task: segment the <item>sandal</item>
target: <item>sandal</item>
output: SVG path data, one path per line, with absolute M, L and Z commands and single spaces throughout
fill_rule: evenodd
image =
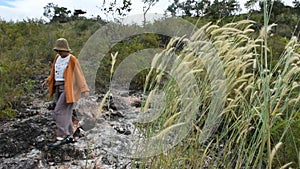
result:
M 62 140 L 60 140 L 56 139 L 56 141 L 48 145 L 50 147 L 58 147 L 65 144 L 71 143 L 75 143 L 76 142 L 75 139 L 69 136 L 67 136 Z

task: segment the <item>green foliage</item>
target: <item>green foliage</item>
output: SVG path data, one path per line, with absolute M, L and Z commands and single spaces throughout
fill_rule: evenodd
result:
M 47 24 L 40 20 L 29 20 L 15 23 L 2 21 L 0 23 L 0 53 L 1 51 L 0 60 L 0 98 L 1 102 L 0 107 L 0 115 L 9 116 L 13 115 L 12 110 L 18 107 L 21 96 L 34 92 L 35 87 L 39 82 L 35 80 L 35 76 L 48 74 L 51 67 L 51 64 L 56 53 L 52 49 L 56 39 L 60 37 L 64 37 L 68 39 L 75 55 L 79 53 L 81 48 L 87 40 L 101 25 L 94 21 L 90 20 L 81 20 L 77 22 L 71 22 L 63 24 L 59 23 Z
M 205 13 L 209 17 L 213 19 L 218 19 L 222 17 L 226 17 L 232 15 L 240 10 L 240 4 L 235 0 L 221 0 L 223 1 L 216 0 L 212 1 L 204 0 L 199 1 L 195 0 L 187 0 L 183 2 L 179 2 L 178 0 L 174 0 L 174 1 L 167 9 L 167 11 L 171 12 L 171 15 L 174 16 L 179 13 L 182 13 L 182 16 L 203 16 Z
M 8 117 L 9 118 L 13 118 L 15 116 L 16 112 L 16 110 L 10 107 L 9 107 L 4 110 L 0 111 L 0 118 L 4 118 Z
M 274 166 L 281 166 L 284 164 L 281 162 L 290 162 L 288 161 L 298 162 L 299 158 L 295 153 L 300 151 L 299 149 L 300 143 L 300 136 L 299 132 L 300 128 L 300 121 L 299 112 L 297 112 L 293 115 L 295 117 L 291 118 L 288 116 L 292 115 L 288 113 L 279 118 L 276 127 L 272 128 L 272 133 L 274 137 L 272 138 L 272 142 L 278 142 L 282 141 L 283 142 L 283 146 L 278 151 L 278 153 L 274 161 Z M 281 137 L 283 132 L 285 135 L 284 139 Z M 297 163 L 296 163 L 292 165 L 295 166 L 296 169 Z M 290 119 L 292 120 L 287 120 Z M 287 128 L 285 127 L 288 126 Z
M 97 71 L 96 80 L 96 92 L 104 93 L 108 90 L 110 79 L 111 59 L 110 54 L 113 54 L 117 52 L 119 53 L 115 64 L 115 68 L 117 68 L 122 61 L 127 57 L 132 54 L 138 51 L 149 48 L 159 48 L 162 44 L 163 43 L 162 39 L 165 38 L 163 35 L 159 36 L 160 35 L 150 34 L 142 34 L 132 37 L 130 37 L 114 45 L 111 49 L 104 57 L 101 61 L 99 68 Z M 145 80 L 144 80 L 148 70 L 144 70 L 146 71 L 141 72 L 135 76 L 135 77 L 132 81 L 131 85 L 133 86 L 137 89 L 142 89 Z M 130 72 L 130 66 L 127 67 L 128 70 L 123 70 L 125 71 Z M 142 63 L 143 59 L 142 56 L 140 62 Z

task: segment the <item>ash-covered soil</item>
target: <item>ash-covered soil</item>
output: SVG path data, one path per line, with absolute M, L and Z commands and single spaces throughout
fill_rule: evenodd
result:
M 67 144 L 57 148 L 49 148 L 48 144 L 54 141 L 55 122 L 52 116 L 53 112 L 53 105 L 51 100 L 44 99 L 47 92 L 37 89 L 36 93 L 28 96 L 24 96 L 24 100 L 20 105 L 14 118 L 10 119 L 1 119 L 0 124 L 0 169 L 17 169 L 72 168 L 76 169 L 85 168 L 101 169 L 112 168 L 121 169 L 132 168 L 138 166 L 138 161 L 130 158 L 126 157 L 126 152 L 120 152 L 120 154 L 112 153 L 108 150 L 113 147 L 112 142 L 107 136 L 111 134 L 118 137 L 119 141 L 128 142 L 128 137 L 134 135 L 134 126 L 133 122 L 139 110 L 141 94 L 130 94 L 126 92 L 121 92 L 113 97 L 110 102 L 105 104 L 102 112 L 99 112 L 99 107 L 104 95 L 92 95 L 87 98 L 80 100 L 74 107 L 74 111 L 77 114 L 80 121 L 80 131 L 76 136 L 77 143 L 71 144 Z

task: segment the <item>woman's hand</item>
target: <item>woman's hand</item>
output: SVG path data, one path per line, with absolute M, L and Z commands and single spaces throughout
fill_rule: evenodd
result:
M 41 84 L 43 90 L 44 89 L 47 87 L 48 83 L 46 80 Z

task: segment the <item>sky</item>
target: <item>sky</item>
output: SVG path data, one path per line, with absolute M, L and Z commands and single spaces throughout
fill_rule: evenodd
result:
M 76 9 L 81 9 L 87 12 L 84 16 L 88 18 L 99 15 L 105 19 L 107 19 L 105 15 L 104 16 L 99 7 L 102 7 L 103 0 L 0 0 L 0 19 L 8 21 L 19 21 L 36 18 L 37 19 L 43 19 L 48 20 L 43 16 L 44 8 L 48 3 L 52 3 L 57 5 L 60 7 L 66 7 L 73 12 L 75 8 Z M 163 14 L 166 9 L 174 0 L 160 0 L 154 7 L 152 7 L 148 13 L 154 13 Z M 132 0 L 132 11 L 128 14 L 131 15 L 143 14 L 143 5 L 142 0 Z M 292 0 L 282 0 L 283 3 L 287 5 L 292 5 Z M 247 0 L 239 0 L 242 7 Z M 114 0 L 107 0 L 105 1 L 110 2 Z M 121 0 L 116 0 L 119 1 Z

